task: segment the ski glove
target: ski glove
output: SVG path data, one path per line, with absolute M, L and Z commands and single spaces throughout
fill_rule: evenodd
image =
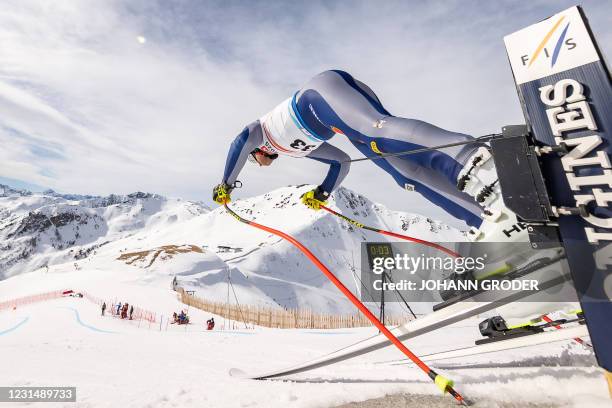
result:
M 316 211 L 320 209 L 322 205 L 327 205 L 327 198 L 329 197 L 329 193 L 325 192 L 319 186 L 317 188 L 306 193 L 301 196 L 301 200 L 303 204 L 312 209 Z
M 221 183 L 214 187 L 213 192 L 213 200 L 219 204 L 223 204 L 228 203 L 232 200 L 230 195 L 233 188 L 225 183 Z

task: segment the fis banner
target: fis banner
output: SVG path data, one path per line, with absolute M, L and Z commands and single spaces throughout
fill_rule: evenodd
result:
M 601 60 L 590 36 L 588 28 L 584 23 L 578 7 L 573 7 L 536 24 L 505 37 L 505 42 L 512 68 L 517 84 L 522 84 Z
M 612 135 L 612 91 L 609 72 L 581 8 L 572 7 L 536 24 L 506 36 L 504 40 L 526 120 L 534 137 L 543 145 L 565 147 L 568 153 L 543 155 L 540 160 L 552 205 L 556 208 L 565 207 L 585 207 L 587 214 L 563 215 L 564 211 L 559 212 L 559 229 L 567 254 L 573 280 L 581 302 L 600 364 L 608 370 L 612 370 L 612 326 L 609 319 L 612 314 L 612 210 L 612 168 L 610 159 Z

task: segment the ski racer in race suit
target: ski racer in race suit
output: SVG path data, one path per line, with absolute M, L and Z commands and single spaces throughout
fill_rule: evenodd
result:
M 386 110 L 374 92 L 367 86 L 344 71 L 332 70 L 320 73 L 309 81 L 304 87 L 264 116 L 248 125 L 233 141 L 228 154 L 222 183 L 213 188 L 213 199 L 219 203 L 228 202 L 235 182 L 247 159 L 267 167 L 280 155 L 310 159 L 329 164 L 327 176 L 318 187 L 302 196 L 303 203 L 316 210 L 341 183 L 349 171 L 350 156 L 328 142 L 334 136 L 346 137 L 361 152 L 368 157 L 389 153 L 394 153 L 458 142 L 474 142 L 441 150 L 435 150 L 409 155 L 379 158 L 371 161 L 391 175 L 400 187 L 417 192 L 453 216 L 464 221 L 473 228 L 469 232 L 475 241 L 494 228 L 496 236 L 505 228 L 512 228 L 516 223 L 516 217 L 503 206 L 492 158 L 485 145 L 476 141 L 472 136 L 445 130 L 423 121 L 394 116 Z M 504 224 L 484 228 L 483 219 L 492 224 L 504 219 Z
M 316 211 L 341 183 L 349 171 L 351 157 L 328 142 L 333 136 L 346 137 L 364 156 L 376 158 L 372 162 L 391 175 L 401 188 L 417 192 L 453 216 L 471 226 L 467 236 L 470 241 L 483 241 L 488 243 L 489 261 L 519 266 L 532 253 L 525 224 L 518 222 L 516 215 L 503 204 L 494 161 L 486 145 L 468 135 L 445 130 L 420 120 L 394 116 L 386 110 L 376 95 L 368 86 L 342 71 L 333 70 L 320 73 L 293 95 L 264 116 L 247 126 L 233 141 L 228 154 L 222 183 L 213 188 L 213 200 L 222 204 L 229 201 L 234 184 L 246 161 L 255 161 L 261 166 L 270 166 L 279 155 L 312 159 L 329 165 L 329 171 L 320 185 L 302 196 L 302 202 Z M 566 307 L 565 303 L 549 310 L 550 305 L 544 302 L 519 302 L 504 310 L 504 316 L 522 319 L 539 307 L 541 313 Z M 454 143 L 469 142 L 448 148 L 398 156 L 377 156 Z M 570 304 L 568 311 L 578 305 Z M 489 271 L 483 271 L 483 275 L 489 275 Z

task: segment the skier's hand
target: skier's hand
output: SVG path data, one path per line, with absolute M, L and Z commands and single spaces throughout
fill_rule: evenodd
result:
M 326 199 L 328 198 L 329 194 L 320 189 L 318 186 L 317 188 L 306 193 L 301 196 L 301 200 L 303 204 L 304 204 L 311 209 L 315 210 L 320 210 L 321 205 L 326 205 L 327 203 Z
M 213 195 L 212 197 L 215 202 L 222 205 L 231 202 L 231 192 L 233 188 L 225 183 L 221 183 L 213 188 Z

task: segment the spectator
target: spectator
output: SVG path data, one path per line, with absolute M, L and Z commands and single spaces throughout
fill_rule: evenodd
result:
M 182 309 L 181 312 L 178 317 L 179 323 L 180 324 L 188 324 L 189 322 L 188 316 L 186 314 Z
M 123 306 L 121 312 L 121 317 L 122 319 L 126 319 L 127 318 L 128 308 L 128 303 L 126 302 Z
M 120 301 L 117 305 L 116 314 L 119 315 L 120 315 L 120 312 L 122 305 Z
M 177 323 L 178 319 L 178 316 L 176 312 L 174 312 L 173 315 L 173 323 Z
M 207 330 L 213 330 L 215 325 L 214 318 L 215 317 L 211 317 L 211 319 L 207 320 Z
M 129 320 L 132 320 L 134 309 L 133 305 L 130 306 L 129 316 Z
M 101 314 L 103 317 L 106 309 L 106 303 L 104 302 L 101 309 Z

